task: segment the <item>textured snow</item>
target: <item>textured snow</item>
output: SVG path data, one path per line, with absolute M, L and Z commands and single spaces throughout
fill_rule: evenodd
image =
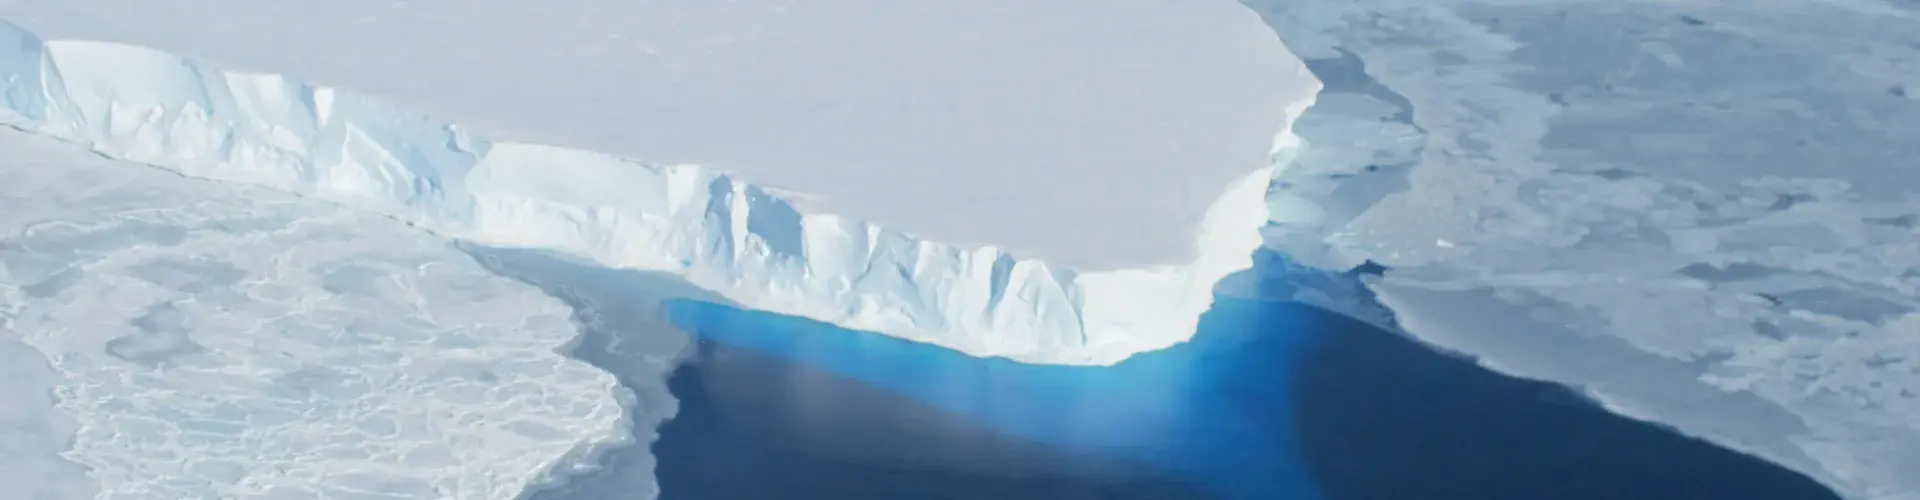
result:
M 1318 103 L 1294 125 L 1305 144 L 1295 164 L 1278 175 L 1269 245 L 1303 262 L 1338 270 L 1372 259 L 1393 269 L 1370 286 L 1410 334 L 1510 373 L 1574 384 L 1618 411 L 1758 454 L 1808 473 L 1856 499 L 1920 499 L 1920 287 L 1920 91 L 1920 14 L 1913 3 L 1866 0 L 1721 2 L 1671 1 L 1250 0 L 1326 85 Z
M 1185 340 L 1212 299 L 1211 286 L 1226 274 L 1249 267 L 1266 214 L 1262 199 L 1275 161 L 1283 161 L 1294 140 L 1284 126 L 1309 105 L 1318 83 L 1243 8 L 1168 4 L 1160 7 L 1198 14 L 1149 19 L 1130 9 L 1094 34 L 1133 37 L 1138 54 L 1108 46 L 1087 54 L 1033 50 L 1066 65 L 1080 57 L 1121 60 L 1142 74 L 1095 72 L 1100 87 L 1133 88 L 1127 77 L 1180 80 L 1212 98 L 1246 98 L 1226 108 L 1263 116 L 1256 125 L 1228 119 L 1226 130 L 1199 128 L 1161 139 L 1171 122 L 1135 108 L 1130 94 L 972 96 L 1005 102 L 963 102 L 976 113 L 1034 113 L 1020 119 L 966 114 L 973 127 L 989 130 L 1001 123 L 1058 127 L 1144 126 L 1144 144 L 1208 137 L 1194 147 L 1213 150 L 1216 132 L 1243 139 L 1252 154 L 1145 156 L 1117 162 L 1100 145 L 1138 146 L 1115 135 L 1054 145 L 1089 157 L 1071 160 L 1026 158 L 1006 165 L 987 157 L 918 164 L 901 159 L 810 176 L 819 157 L 758 157 L 754 175 L 767 174 L 849 200 L 847 189 L 915 193 L 866 212 L 937 213 L 1075 240 L 1080 248 L 1012 254 L 995 239 L 1015 234 L 973 233 L 935 221 L 893 229 L 821 211 L 707 167 L 646 163 L 556 146 L 490 141 L 450 125 L 350 91 L 302 84 L 281 76 L 234 72 L 147 48 L 94 41 L 47 41 L 13 26 L 0 26 L 0 61 L 6 106 L 24 129 L 85 145 L 107 156 L 155 164 L 187 175 L 267 186 L 379 212 L 440 234 L 484 243 L 558 249 L 616 267 L 670 271 L 751 307 L 938 343 L 970 353 L 1053 363 L 1104 363 Z M 1094 253 L 1144 243 L 1179 245 L 1188 251 L 1125 260 L 1125 265 L 1076 267 Z M 766 24 L 736 31 L 773 37 L 750 47 L 782 46 L 810 26 L 802 15 L 794 26 Z M 895 13 L 904 20 L 940 14 L 1027 17 L 979 5 L 951 12 L 924 5 Z M 1042 120 L 1054 98 L 1116 111 L 1102 115 L 1068 113 L 1064 123 Z M 1179 33 L 1227 45 L 1180 45 L 1181 55 L 1160 54 L 1154 43 Z M 847 101 L 836 106 L 918 116 L 932 111 Z M 1209 108 L 1175 93 L 1157 96 L 1150 108 Z M 942 24 L 958 44 L 988 32 L 1012 38 L 1020 29 L 972 31 Z M 971 96 L 945 87 L 906 93 L 902 100 Z M 1007 67 L 1073 74 L 1072 67 L 1013 61 Z M 413 51 L 398 40 L 380 38 L 382 45 L 359 55 Z M 944 137 L 974 148 L 1000 149 L 982 137 Z M 487 104 L 511 108 L 544 99 L 519 95 Z M 946 175 L 992 181 L 984 193 Z M 1120 238 L 1082 228 L 1127 225 Z M 1175 63 L 1196 61 L 1225 66 L 1202 72 Z M 1035 46 L 1090 49 L 1082 39 Z M 448 89 L 484 84 L 470 72 Z M 294 17 L 272 26 L 311 26 L 310 17 Z M 910 183 L 879 171 L 926 174 Z M 865 136 L 862 144 L 891 144 L 897 137 Z M 1235 94 L 1241 84 L 1263 87 L 1254 97 Z M 1172 226 L 1150 220 L 1169 213 L 1181 214 Z M 1256 60 L 1215 61 L 1214 51 Z M 308 60 L 290 48 L 275 60 Z M 381 78 L 410 79 L 416 74 L 402 71 Z M 1037 195 L 1046 202 L 995 197 Z M 941 241 L 993 242 L 990 247 Z M 1257 142 L 1243 129 L 1258 126 Z M 96 12 L 77 3 L 62 8 Z
M 535 289 L 493 274 L 446 241 L 391 220 L 285 194 L 189 179 L 145 166 L 106 160 L 69 145 L 7 129 L 0 136 L 0 360 L 0 398 L 0 474 L 10 498 L 148 500 L 235 498 L 508 498 L 591 464 L 595 450 L 632 440 L 622 403 L 632 399 L 610 374 L 558 353 L 579 336 L 565 304 Z

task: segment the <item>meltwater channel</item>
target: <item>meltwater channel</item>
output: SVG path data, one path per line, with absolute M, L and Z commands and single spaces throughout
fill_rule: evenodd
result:
M 739 309 L 662 275 L 603 269 L 536 251 L 470 247 L 472 253 L 498 272 L 535 284 L 579 307 L 587 335 L 573 355 L 617 374 L 654 412 L 667 390 L 676 401 L 655 442 L 611 451 L 600 458 L 600 470 L 525 497 L 540 500 L 609 500 L 658 494 L 662 499 L 1193 499 L 1332 500 L 1833 499 L 1831 490 L 1794 471 L 1649 424 L 1613 415 L 1558 386 L 1504 377 L 1386 330 L 1304 304 L 1221 298 L 1191 342 L 1105 367 L 1042 366 L 971 357 L 943 348 L 794 318 Z M 635 420 L 635 435 L 650 436 L 657 418 Z M 661 365 L 666 350 L 677 351 L 672 367 Z

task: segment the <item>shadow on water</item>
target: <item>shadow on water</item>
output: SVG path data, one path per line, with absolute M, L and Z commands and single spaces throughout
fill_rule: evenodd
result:
M 753 351 L 704 341 L 695 360 L 673 376 L 670 386 L 681 399 L 681 413 L 661 429 L 662 438 L 652 446 L 665 499 L 1160 499 L 1203 498 L 1206 494 L 1151 465 L 1127 460 L 1072 454 L 995 428 L 898 393 Z
M 1505 377 L 1458 356 L 1442 354 L 1406 338 L 1330 313 L 1319 320 L 1321 340 L 1297 371 L 1296 414 L 1308 467 L 1329 499 L 1691 500 L 1838 499 L 1837 495 L 1815 481 L 1779 465 L 1605 411 L 1575 391 L 1557 385 Z
M 604 451 L 595 461 L 596 470 L 575 475 L 563 484 L 524 491 L 517 500 L 609 500 L 651 498 L 659 494 L 655 479 L 656 457 L 646 450 L 660 425 L 679 411 L 678 401 L 665 382 L 682 364 L 692 342 L 691 337 L 670 325 L 659 312 L 659 304 L 668 299 L 687 298 L 725 304 L 724 299 L 692 286 L 676 276 L 663 273 L 608 269 L 560 254 L 538 250 L 462 244 L 462 248 L 490 271 L 534 285 L 570 306 L 581 338 L 561 352 L 613 374 L 630 399 L 623 402 L 629 410 L 630 432 L 637 442 Z
M 657 491 L 665 499 L 1149 499 L 1170 498 L 1277 499 L 1822 499 L 1838 497 L 1809 479 L 1769 463 L 1608 413 L 1555 386 L 1506 378 L 1377 327 L 1300 304 L 1224 298 L 1206 316 L 1193 342 L 1105 367 L 1041 366 L 970 357 L 926 344 L 732 307 L 661 275 L 554 265 L 539 254 L 475 253 L 497 271 L 534 283 L 580 307 L 587 336 L 573 355 L 615 373 L 638 397 L 643 415 L 677 411 L 671 420 L 636 418 L 634 433 L 659 440 L 606 453 L 599 472 L 583 475 L 562 488 L 525 495 L 540 500 L 645 498 Z M 1288 288 L 1363 290 L 1352 275 L 1281 273 L 1265 271 L 1258 295 L 1288 297 Z M 664 299 L 671 325 L 655 313 Z

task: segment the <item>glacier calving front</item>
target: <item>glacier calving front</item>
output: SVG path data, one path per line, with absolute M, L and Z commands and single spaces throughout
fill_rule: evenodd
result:
M 102 42 L 47 40 L 0 20 L 0 122 L 79 144 L 112 158 L 151 164 L 189 176 L 261 185 L 374 211 L 440 234 L 489 244 L 540 247 L 586 256 L 608 266 L 672 272 L 749 307 L 934 343 L 976 355 L 1045 363 L 1102 364 L 1185 341 L 1213 301 L 1212 286 L 1229 273 L 1248 268 L 1267 219 L 1266 192 L 1276 166 L 1287 162 L 1298 143 L 1290 126 L 1321 88 L 1303 69 L 1282 131 L 1277 132 L 1270 165 L 1252 165 L 1206 212 L 1190 264 L 1087 272 L 1016 257 L 996 247 L 959 247 L 829 214 L 809 213 L 765 190 L 720 172 L 691 165 L 649 165 L 595 153 L 531 144 L 489 141 L 377 99 L 270 75 L 227 71 L 153 49 Z

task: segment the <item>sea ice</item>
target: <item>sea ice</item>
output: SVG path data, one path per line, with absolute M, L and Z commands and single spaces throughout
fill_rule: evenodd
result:
M 13 329 L 13 315 L 28 297 L 15 287 L 0 287 L 0 378 L 8 381 L 0 387 L 0 435 L 0 484 L 6 484 L 10 493 L 37 500 L 91 500 L 97 492 L 83 467 L 60 457 L 74 431 L 75 420 L 56 410 L 53 392 L 59 382 L 58 377 L 49 367 L 45 356 L 23 343 L 20 334 Z
M 1797 468 L 1853 498 L 1920 500 L 1920 345 L 1920 140 L 1920 24 L 1912 3 L 1870 1 L 1638 2 L 1454 0 L 1249 0 L 1327 86 L 1315 106 L 1294 125 L 1304 142 L 1294 165 L 1277 176 L 1270 244 L 1296 260 L 1338 270 L 1372 260 L 1391 269 L 1370 286 L 1410 334 L 1509 373 L 1571 384 L 1624 414 L 1661 423 Z
M 386 219 L 267 190 L 184 178 L 157 169 L 100 158 L 69 145 L 7 129 L 0 134 L 0 373 L 10 376 L 0 391 L 0 472 L 11 498 L 153 500 L 232 498 L 506 498 L 590 464 L 594 451 L 631 440 L 622 403 L 632 401 L 609 374 L 559 353 L 578 336 L 567 306 L 533 288 L 491 273 L 446 241 Z

